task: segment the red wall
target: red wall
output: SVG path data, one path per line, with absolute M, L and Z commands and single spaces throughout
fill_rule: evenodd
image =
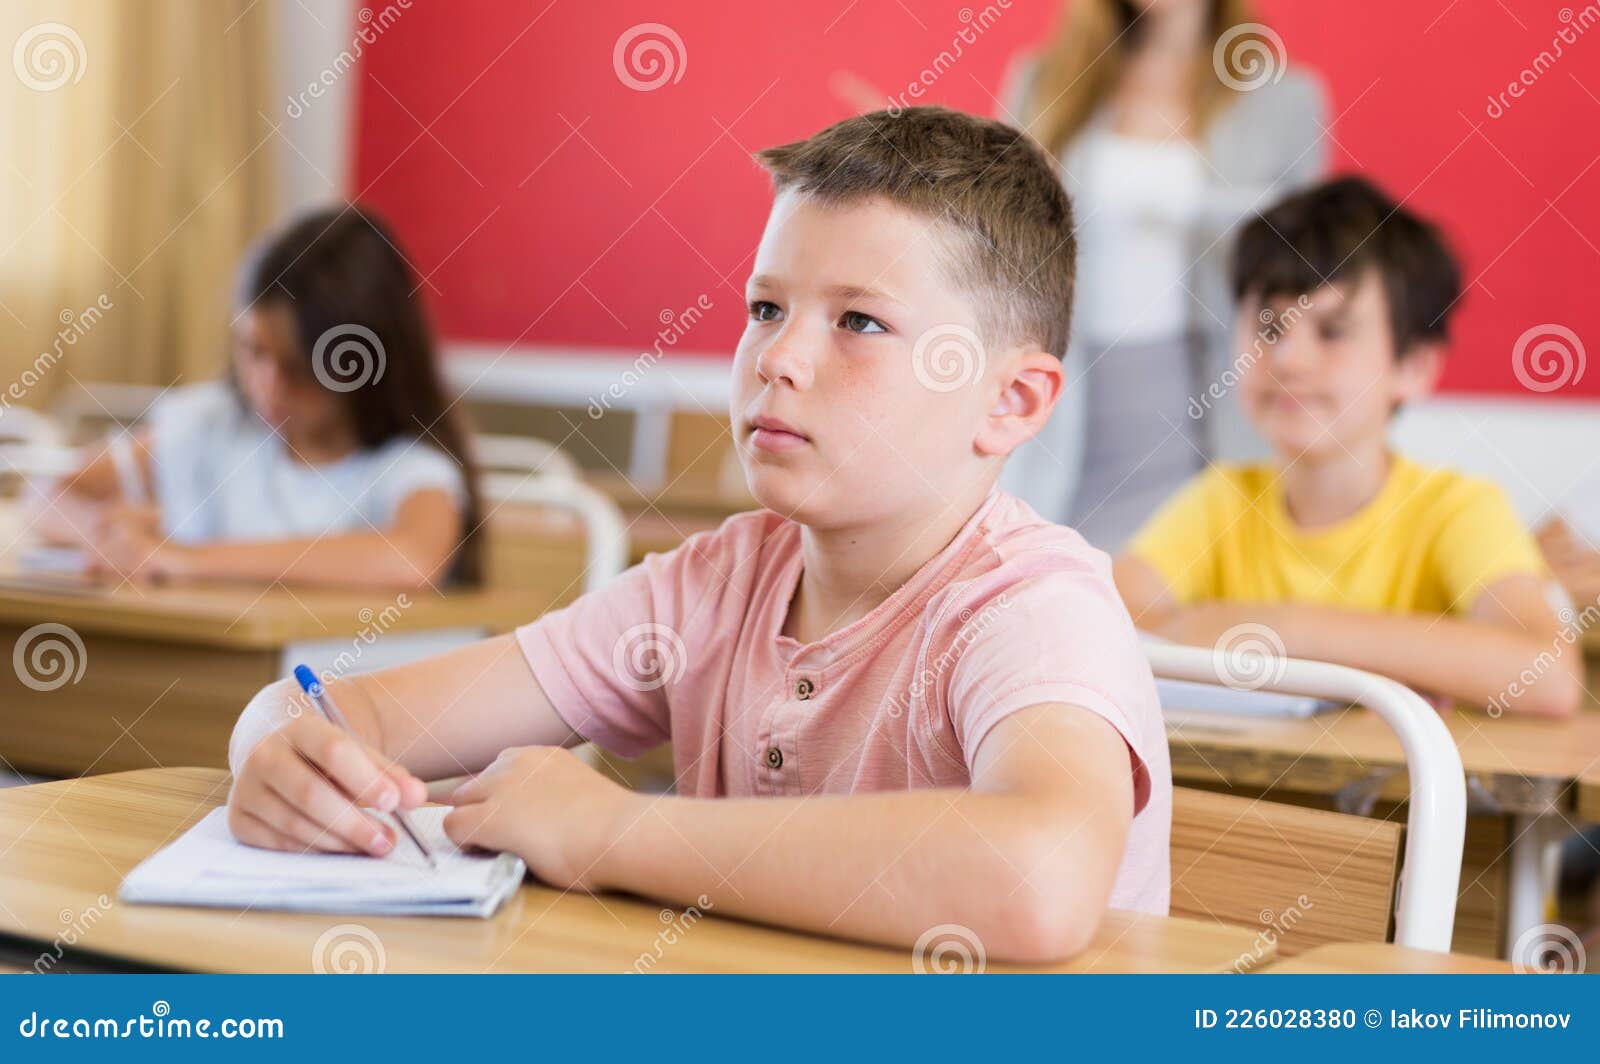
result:
M 664 310 L 681 310 L 706 294 L 715 307 L 680 345 L 687 350 L 730 351 L 743 324 L 742 285 L 769 200 L 765 177 L 748 158 L 756 148 L 796 138 L 852 112 L 830 87 L 840 71 L 854 71 L 886 92 L 902 91 L 963 28 L 957 0 L 749 3 L 430 2 L 418 0 L 367 50 L 358 93 L 353 194 L 391 216 L 418 268 L 431 275 L 428 298 L 450 338 L 645 349 Z M 1278 1 L 1259 5 L 1294 62 L 1319 72 L 1332 95 L 1334 167 L 1363 169 L 1448 228 L 1472 283 L 1460 306 L 1447 388 L 1525 394 L 1511 363 L 1518 336 L 1552 322 L 1600 347 L 1600 23 L 1578 33 L 1576 43 L 1495 119 L 1486 114 L 1490 93 L 1500 93 L 1555 40 L 1561 4 L 1548 0 L 1448 5 L 1371 0 L 1319 3 Z M 987 114 L 1011 56 L 1046 39 L 1059 13 L 1056 3 L 1015 0 L 923 98 Z M 678 79 L 647 92 L 625 86 L 613 67 L 613 46 L 630 26 L 665 19 L 684 42 Z M 1600 367 L 1551 395 L 1600 395 Z

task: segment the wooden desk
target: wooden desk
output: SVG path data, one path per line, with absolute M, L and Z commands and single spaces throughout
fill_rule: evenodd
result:
M 1248 787 L 1273 787 L 1313 794 L 1335 795 L 1346 789 L 1363 789 L 1384 800 L 1401 801 L 1409 794 L 1401 746 L 1388 726 L 1371 711 L 1353 709 L 1303 720 L 1260 720 L 1196 714 L 1169 717 L 1167 729 L 1175 777 L 1183 782 Z M 1563 722 L 1459 712 L 1447 714 L 1445 721 L 1457 743 L 1472 789 L 1471 797 L 1502 812 L 1535 814 L 1573 809 L 1573 783 L 1600 760 L 1600 714 L 1583 713 Z
M 1293 957 L 1278 960 L 1257 972 L 1266 974 L 1514 974 L 1514 968 L 1508 963 L 1459 953 L 1441 953 L 1407 948 L 1385 943 L 1339 943 L 1312 948 Z
M 185 768 L 144 771 L 0 790 L 0 935 L 10 936 L 7 961 L 29 968 L 67 925 L 85 927 L 74 948 L 52 965 L 58 969 L 105 967 L 254 972 L 313 971 L 317 941 L 338 925 L 358 925 L 381 944 L 388 972 L 632 971 L 641 965 L 656 972 L 911 972 L 911 951 L 870 946 L 773 929 L 707 914 L 664 943 L 662 906 L 630 897 L 565 894 L 530 883 L 493 919 L 381 918 L 233 911 L 129 905 L 115 899 L 120 881 L 138 862 L 225 800 L 228 776 L 219 770 Z M 1190 920 L 1110 913 L 1089 949 L 1059 971 L 1224 971 L 1259 945 L 1255 931 Z M 356 936 L 354 955 L 375 956 L 376 949 Z
M 489 578 L 484 589 L 407 595 L 235 587 L 123 588 L 77 587 L 17 576 L 12 558 L 0 558 L 0 651 L 10 647 L 21 664 L 0 674 L 0 766 L 47 775 L 71 775 L 177 764 L 223 766 L 231 725 L 252 694 L 298 661 L 341 672 L 415 658 L 484 634 L 509 630 L 575 598 L 581 592 L 585 549 L 577 526 L 550 509 L 505 505 L 491 517 L 487 538 Z M 721 520 L 708 514 L 670 515 L 647 509 L 635 515 L 630 529 L 636 562 L 647 552 L 669 550 L 691 534 Z M 16 509 L 0 504 L 0 524 L 16 523 Z
M 14 668 L 0 669 L 0 758 L 17 770 L 48 775 L 72 775 L 174 764 L 225 765 L 226 741 L 239 711 L 260 686 L 285 675 L 289 657 L 340 672 L 420 654 L 488 632 L 504 631 L 538 616 L 552 605 L 547 596 L 532 588 L 408 594 L 226 588 L 134 588 L 74 591 L 0 584 L 0 651 L 11 649 Z
M 1600 713 L 1583 712 L 1563 722 L 1453 711 L 1444 719 L 1456 740 L 1468 779 L 1469 812 L 1497 819 L 1492 837 L 1475 838 L 1469 823 L 1468 870 L 1462 881 L 1464 909 L 1470 899 L 1489 909 L 1480 917 L 1484 925 L 1465 941 L 1459 912 L 1456 949 L 1479 949 L 1498 940 L 1504 954 L 1522 931 L 1543 922 L 1542 905 L 1550 885 L 1544 873 L 1544 852 L 1570 830 L 1569 819 L 1578 817 L 1580 782 L 1600 765 Z M 1261 720 L 1194 714 L 1168 717 L 1168 733 L 1174 779 L 1185 784 L 1311 796 L 1346 811 L 1368 812 L 1375 802 L 1402 802 L 1409 792 L 1399 741 L 1379 717 L 1367 710 L 1352 709 L 1305 720 Z M 1485 863 L 1472 867 L 1475 851 Z M 1479 873 L 1491 867 L 1492 880 Z

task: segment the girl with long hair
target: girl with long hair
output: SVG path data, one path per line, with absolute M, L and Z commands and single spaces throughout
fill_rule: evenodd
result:
M 365 209 L 345 205 L 305 216 L 249 255 L 242 272 L 232 354 L 223 379 L 175 389 L 161 398 L 136 432 L 115 437 L 47 499 L 37 524 L 49 539 L 83 547 L 90 569 L 139 581 L 215 581 L 409 589 L 478 580 L 480 505 L 463 420 L 442 383 L 435 338 L 416 293 L 418 282 L 387 226 Z

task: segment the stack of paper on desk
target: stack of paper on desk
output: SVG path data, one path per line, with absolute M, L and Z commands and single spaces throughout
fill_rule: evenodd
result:
M 1218 713 L 1261 718 L 1304 718 L 1343 707 L 1340 703 L 1310 697 L 1257 690 L 1237 689 L 1219 685 L 1158 678 L 1156 684 L 1159 701 L 1166 714 L 1190 712 Z
M 523 860 L 508 854 L 492 855 L 462 853 L 444 834 L 442 823 L 448 807 L 425 806 L 408 814 L 410 822 L 438 859 L 438 868 L 431 868 L 401 832 L 395 849 L 386 859 L 342 854 L 284 852 L 254 848 L 235 841 L 228 826 L 226 809 L 214 810 L 177 840 L 140 864 L 123 881 L 119 896 L 126 902 L 375 915 L 427 915 L 490 916 L 517 888 L 526 873 Z

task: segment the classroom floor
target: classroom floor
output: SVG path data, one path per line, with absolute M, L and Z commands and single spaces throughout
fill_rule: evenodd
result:
M 0 788 L 17 786 L 39 782 L 44 782 L 46 778 L 11 772 L 0 768 Z

